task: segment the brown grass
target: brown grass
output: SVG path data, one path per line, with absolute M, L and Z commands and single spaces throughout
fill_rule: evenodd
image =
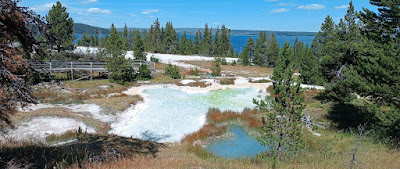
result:
M 198 87 L 205 88 L 211 85 L 205 82 L 197 81 L 195 82 L 191 82 L 187 84 L 186 85 L 179 82 L 174 83 L 179 86 L 183 86 Z
M 228 75 L 233 74 L 238 76 L 251 77 L 263 77 L 272 75 L 273 71 L 273 68 L 264 67 L 252 66 L 246 66 L 238 65 L 234 66 L 227 64 L 229 65 L 221 65 L 222 71 L 228 74 Z M 209 69 L 211 69 L 211 66 L 212 62 L 210 61 L 180 61 L 182 62 L 198 66 L 202 68 Z
M 231 111 L 227 111 L 221 112 L 220 110 L 216 109 L 210 109 L 208 113 L 207 114 L 207 119 L 208 123 L 211 123 L 216 124 L 234 120 L 238 119 L 242 120 L 246 122 L 244 125 L 245 125 L 252 128 L 256 128 L 262 126 L 262 123 L 261 118 L 257 117 L 258 111 L 257 109 L 252 109 L 247 111 L 243 111 L 242 113 Z
M 49 143 L 53 143 L 65 141 L 70 140 L 76 138 L 77 138 L 77 132 L 75 130 L 71 130 L 61 134 L 52 134 L 47 136 L 46 138 L 46 142 Z
M 58 92 L 55 90 L 51 90 L 47 88 L 35 87 L 33 94 L 40 102 L 44 103 L 59 104 L 63 104 L 82 103 L 86 100 L 93 98 L 102 98 L 107 96 L 107 94 L 114 93 L 120 93 L 128 89 L 131 85 L 124 86 L 112 83 L 105 80 L 96 80 L 92 81 L 77 81 L 79 82 L 72 81 L 68 81 L 59 86 L 70 92 Z M 110 86 L 106 89 L 99 88 L 99 86 L 104 85 Z M 51 86 L 54 87 L 56 86 Z
M 130 96 L 123 93 L 122 93 L 109 98 L 92 98 L 87 100 L 86 103 L 99 105 L 103 110 L 102 112 L 106 114 L 112 114 L 114 115 L 125 110 L 133 105 L 135 105 L 139 102 L 144 100 L 143 99 L 142 97 L 138 95 Z
M 234 84 L 235 78 L 222 78 L 220 79 L 219 80 L 220 84 L 223 85 L 233 85 Z
M 190 134 L 185 136 L 182 140 L 181 142 L 186 143 L 193 144 L 193 142 L 197 140 L 201 140 L 206 138 L 215 136 L 219 136 L 226 132 L 227 127 L 225 126 L 219 126 L 219 127 L 214 124 L 212 124 L 208 123 L 210 124 L 205 124 L 201 129 L 196 132 Z

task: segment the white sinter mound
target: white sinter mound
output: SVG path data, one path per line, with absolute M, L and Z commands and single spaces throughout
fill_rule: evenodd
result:
M 25 122 L 23 122 L 17 125 L 15 130 L 9 130 L 9 132 L 5 134 L 3 139 L 8 138 L 15 140 L 32 140 L 41 141 L 47 136 L 51 134 L 61 134 L 71 130 L 77 130 L 80 126 L 83 131 L 87 131 L 89 133 L 95 133 L 95 129 L 86 125 L 82 122 L 69 118 L 47 117 L 37 117 Z

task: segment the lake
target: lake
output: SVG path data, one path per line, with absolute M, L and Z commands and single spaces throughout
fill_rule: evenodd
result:
M 290 42 L 290 44 L 293 44 L 295 41 L 296 37 L 297 37 L 299 41 L 303 41 L 305 45 L 306 44 L 310 44 L 308 45 L 310 46 L 314 38 L 314 36 L 276 36 L 276 39 L 280 46 L 281 48 L 283 45 L 285 41 Z M 256 40 L 258 36 L 235 36 L 231 36 L 231 42 L 233 47 L 235 51 L 240 52 L 243 50 L 247 43 L 247 40 L 251 37 L 256 41 Z M 77 38 L 74 42 L 75 43 L 77 43 L 78 40 L 82 38 L 82 34 L 75 34 Z M 194 40 L 194 35 L 187 35 L 187 38 Z M 103 38 L 105 35 L 106 34 L 103 34 Z M 178 36 L 181 37 L 181 35 Z

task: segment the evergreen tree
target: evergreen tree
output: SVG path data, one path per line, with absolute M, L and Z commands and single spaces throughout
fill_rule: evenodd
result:
M 124 50 L 128 50 L 129 48 L 128 32 L 127 26 L 125 22 L 123 33 L 122 42 L 123 51 Z
M 69 17 L 69 13 L 66 11 L 66 7 L 62 6 L 62 5 L 58 0 L 57 2 L 49 11 L 47 16 L 46 14 L 46 20 L 48 24 L 50 27 L 50 33 L 52 34 L 56 37 L 54 41 L 50 41 L 55 45 L 57 51 L 60 52 L 64 50 L 70 50 L 74 48 L 73 42 L 75 38 L 73 27 L 74 23 L 73 18 Z M 49 41 L 54 39 L 48 36 Z
M 222 25 L 221 29 L 220 44 L 220 48 L 219 50 L 221 55 L 226 56 L 229 54 L 227 53 L 232 53 L 233 56 L 232 50 L 233 48 L 231 44 L 230 37 L 230 29 L 227 29 L 225 25 Z
M 294 54 L 294 64 L 295 62 L 294 68 L 296 69 L 300 68 L 301 59 L 302 53 L 304 49 L 304 45 L 302 41 L 301 43 L 296 36 L 296 38 L 293 46 Z
M 249 48 L 246 46 L 243 51 L 239 56 L 239 59 L 241 60 L 239 60 L 241 65 L 248 66 L 251 64 L 249 56 Z
M 263 145 L 271 147 L 271 152 L 273 155 L 276 162 L 282 159 L 285 154 L 291 154 L 296 153 L 299 149 L 303 147 L 302 132 L 302 126 L 301 117 L 305 106 L 301 103 L 304 101 L 304 96 L 302 96 L 302 90 L 299 82 L 292 77 L 294 71 L 292 58 L 293 52 L 290 48 L 290 44 L 286 42 L 277 61 L 277 64 L 274 70 L 272 78 L 274 80 L 273 85 L 273 94 L 274 98 L 270 104 L 264 100 L 255 100 L 253 101 L 257 106 L 260 109 L 267 112 L 267 116 L 262 118 L 263 125 L 259 131 L 260 135 L 257 139 Z M 277 167 L 275 162 L 273 168 Z
M 254 40 L 250 37 L 247 42 L 247 44 L 240 56 L 241 62 L 242 65 L 247 66 L 251 65 L 254 55 L 255 49 L 255 45 Z
M 99 35 L 98 28 L 96 28 L 95 33 L 94 42 L 94 46 L 99 46 Z
M 128 47 L 129 45 L 128 49 L 133 50 L 134 49 L 134 45 L 135 39 L 134 41 L 135 35 L 135 31 L 131 29 L 130 31 L 129 29 L 129 34 L 128 43 L 129 43 Z M 145 46 L 144 44 L 143 46 Z
M 191 54 L 191 40 L 189 40 L 188 41 L 187 36 L 185 31 L 181 37 L 180 41 L 179 54 L 186 55 Z
M 214 77 L 221 76 L 221 59 L 220 59 L 216 57 L 212 63 L 211 69 L 212 73 L 210 74 Z
M 179 48 L 179 45 L 178 36 L 173 26 L 172 22 L 167 22 L 165 30 L 165 33 L 163 41 L 165 46 L 165 49 L 166 53 L 174 54 L 178 52 Z
M 268 50 L 266 55 L 268 59 L 267 60 L 267 64 L 268 62 L 267 66 L 275 66 L 276 64 L 276 60 L 278 59 L 279 53 L 280 48 L 278 43 L 277 42 L 274 34 L 272 34 L 271 37 L 270 46 L 269 44 Z
M 205 55 L 210 55 L 208 56 L 212 55 L 211 44 L 212 46 L 212 29 L 210 29 L 208 28 L 208 24 L 206 23 L 205 25 L 203 39 L 202 38 L 201 50 L 200 54 Z
M 267 64 L 267 60 L 266 56 L 268 47 L 267 41 L 266 34 L 265 32 L 260 32 L 259 36 L 257 38 L 255 46 L 255 50 L 253 63 L 260 66 L 266 66 Z
M 302 53 L 300 61 L 300 69 L 299 71 L 301 75 L 300 76 L 302 83 L 308 84 L 321 85 L 323 84 L 322 76 L 320 71 L 320 67 L 318 59 L 316 58 L 311 48 L 307 47 L 309 46 L 307 44 L 303 52 Z
M 222 49 L 221 44 L 219 39 L 220 37 L 220 30 L 218 26 L 216 32 L 214 39 L 214 42 L 212 46 L 213 56 L 221 56 L 222 54 Z
M 124 84 L 127 82 L 133 81 L 135 77 L 134 75 L 134 71 L 132 67 L 125 58 L 125 51 L 121 48 L 123 48 L 123 44 L 121 36 L 117 31 L 117 30 L 114 25 L 115 24 L 112 24 L 110 32 L 110 36 L 107 38 L 105 46 L 105 51 L 107 55 L 106 61 L 107 61 L 106 67 L 109 73 L 109 77 L 110 81 L 120 84 Z
M 146 58 L 144 54 L 144 46 L 142 38 L 139 30 L 137 30 L 135 31 L 134 40 L 134 49 L 133 47 L 134 52 L 134 56 L 136 60 L 146 60 Z
M 195 54 L 199 54 L 200 50 L 201 40 L 201 31 L 197 31 L 195 35 L 193 46 L 192 50 L 193 49 L 192 53 Z

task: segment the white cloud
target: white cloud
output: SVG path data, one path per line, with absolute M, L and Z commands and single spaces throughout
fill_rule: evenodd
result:
M 136 17 L 138 16 L 134 13 L 130 13 L 130 16 Z
M 291 2 L 287 2 L 289 3 L 279 3 L 276 5 L 281 6 L 294 6 L 295 4 Z
M 95 13 L 110 14 L 111 14 L 111 11 L 107 9 L 94 8 L 90 8 L 86 11 L 88 12 Z
M 95 3 L 99 1 L 97 0 L 88 0 L 84 1 L 81 1 L 81 3 Z
M 289 9 L 283 8 L 277 8 L 279 9 L 274 9 L 269 12 L 270 14 L 277 13 L 281 13 L 291 11 Z
M 313 4 L 309 5 L 305 5 L 299 6 L 296 8 L 300 9 L 313 10 L 315 10 L 324 9 L 325 7 L 324 5 L 318 4 Z
M 159 12 L 161 12 L 157 9 L 149 9 L 151 10 L 146 10 L 142 12 L 142 14 L 147 15 Z
M 47 3 L 45 4 L 31 7 L 32 10 L 38 12 L 47 11 L 51 9 L 54 4 L 57 4 L 55 3 Z
M 345 9 L 349 7 L 349 5 L 344 5 L 340 6 L 336 6 L 335 9 Z

